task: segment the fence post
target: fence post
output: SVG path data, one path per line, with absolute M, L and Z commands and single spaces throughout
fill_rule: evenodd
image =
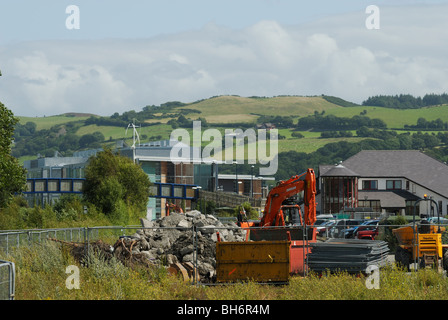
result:
M 194 266 L 193 275 L 193 279 L 192 284 L 194 285 L 197 281 L 196 277 L 197 263 L 197 254 L 198 256 L 197 247 L 197 237 L 196 239 L 197 233 L 197 229 L 193 223 L 192 227 L 192 233 L 193 251 L 193 268 Z
M 15 290 L 15 265 L 13 262 L 0 260 L 0 273 L 1 275 L 1 270 L 4 266 L 8 268 L 8 279 L 5 281 L 3 281 L 3 276 L 0 277 L 1 282 L 0 283 L 0 299 L 3 299 L 4 294 L 3 293 L 3 284 L 7 283 L 8 288 L 5 297 L 7 298 L 3 300 L 14 300 Z

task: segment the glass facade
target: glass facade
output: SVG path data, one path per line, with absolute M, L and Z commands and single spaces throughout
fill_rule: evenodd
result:
M 354 208 L 358 206 L 358 177 L 323 177 L 323 212 L 332 214 L 337 213 L 341 211 L 345 208 Z

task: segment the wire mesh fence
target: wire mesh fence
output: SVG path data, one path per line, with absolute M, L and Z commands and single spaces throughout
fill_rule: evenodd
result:
M 169 268 L 170 272 L 183 276 L 185 280 L 195 284 L 211 285 L 216 283 L 218 275 L 217 242 L 242 243 L 264 241 L 289 241 L 290 250 L 288 275 L 291 271 L 299 270 L 306 275 L 311 266 L 317 270 L 327 266 L 318 260 L 324 255 L 326 263 L 332 259 L 340 259 L 337 255 L 329 254 L 324 247 L 315 245 L 315 232 L 320 241 L 356 239 L 370 240 L 377 239 L 378 234 L 388 232 L 403 225 L 384 225 L 373 219 L 365 221 L 342 219 L 340 224 L 305 226 L 292 226 L 265 228 L 256 227 L 246 228 L 239 227 L 232 221 L 221 222 L 211 217 L 201 220 L 187 219 L 183 216 L 171 216 L 171 222 L 151 221 L 146 224 L 131 226 L 111 226 L 53 229 L 13 230 L 0 232 L 0 252 L 2 257 L 14 254 L 14 249 L 51 239 L 84 244 L 87 253 L 98 240 L 107 244 L 111 254 L 124 257 L 128 263 L 131 258 L 156 266 L 164 266 Z M 376 263 L 391 253 L 386 250 L 385 243 L 362 242 L 357 244 L 351 243 L 344 247 L 356 250 L 364 250 L 367 258 L 375 253 L 372 261 Z M 13 265 L 2 265 L 0 272 L 0 298 L 4 299 L 11 296 L 11 290 L 14 286 L 14 276 Z M 272 261 L 280 261 L 267 251 L 262 259 L 253 263 L 259 265 L 269 262 L 265 270 L 272 269 Z M 357 253 L 348 253 L 352 263 L 361 256 Z M 242 266 L 238 265 L 224 271 L 228 274 L 237 274 L 234 269 Z M 309 255 L 312 250 L 324 252 L 317 257 Z M 293 266 L 294 259 L 300 260 L 302 264 Z M 365 259 L 358 264 L 365 268 Z M 342 265 L 341 261 L 337 260 L 333 264 Z M 247 258 L 239 257 L 240 262 Z M 347 251 L 343 254 L 347 258 Z
M 39 243 L 50 238 L 67 241 L 71 241 L 84 242 L 86 239 L 86 228 L 62 228 L 60 229 L 40 229 L 18 230 L 9 230 L 0 232 L 0 251 L 4 252 L 6 255 L 10 254 L 13 248 L 18 248 L 25 245 L 29 245 L 33 243 Z

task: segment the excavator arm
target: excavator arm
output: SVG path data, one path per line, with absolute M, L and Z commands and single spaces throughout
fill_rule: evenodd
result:
M 304 221 L 306 225 L 313 225 L 316 220 L 316 204 L 315 200 L 316 192 L 316 181 L 315 174 L 313 169 L 308 169 L 305 173 L 291 177 L 289 180 L 279 182 L 279 184 L 270 191 L 267 198 L 263 216 L 260 223 L 260 226 L 280 226 L 285 224 L 282 214 L 281 207 L 284 201 L 303 191 L 304 191 Z M 304 179 L 301 178 L 305 175 Z

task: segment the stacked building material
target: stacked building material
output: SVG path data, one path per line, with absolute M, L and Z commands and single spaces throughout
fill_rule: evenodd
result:
M 345 239 L 329 239 L 328 241 L 315 243 L 311 243 L 311 252 L 308 256 L 308 266 L 311 271 L 319 272 L 339 272 L 358 273 L 365 272 L 369 265 L 374 265 L 380 268 L 386 264 L 389 250 L 387 243 L 385 241 L 375 240 Z

